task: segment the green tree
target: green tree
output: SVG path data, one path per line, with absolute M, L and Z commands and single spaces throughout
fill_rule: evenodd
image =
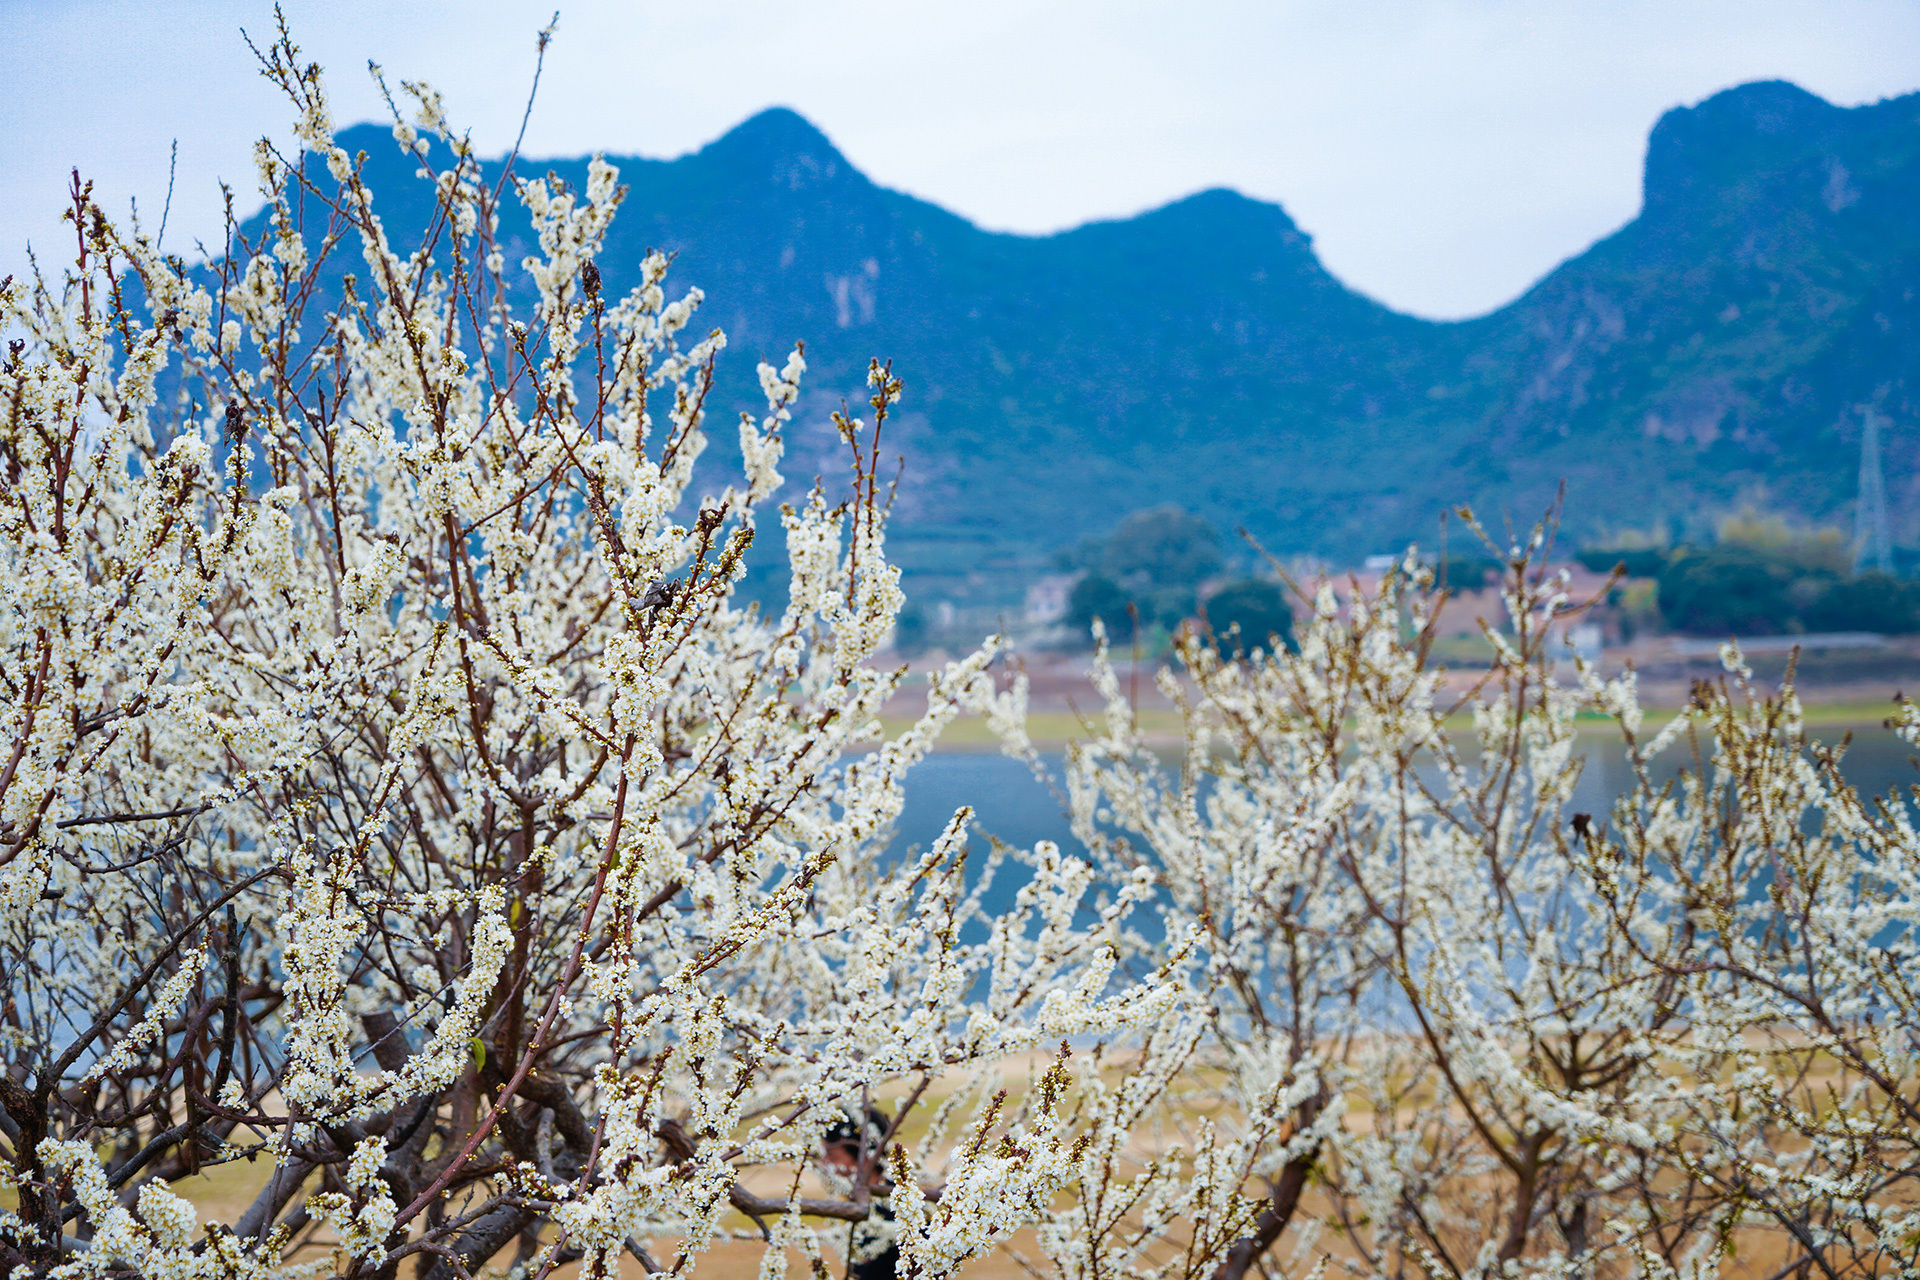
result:
M 1201 581 L 1220 572 L 1223 565 L 1218 532 L 1208 521 L 1172 504 L 1136 511 L 1125 518 L 1105 540 L 1098 565 L 1093 568 L 1138 593 L 1156 588 L 1196 588 Z
M 1717 527 L 1718 546 L 1748 548 L 1773 560 L 1811 571 L 1823 571 L 1837 575 L 1848 572 L 1852 564 L 1852 550 L 1845 534 L 1838 529 L 1802 526 L 1775 516 L 1763 516 L 1749 509 L 1721 518 Z
M 910 601 L 903 605 L 895 620 L 893 642 L 895 650 L 903 657 L 912 658 L 924 652 L 928 646 L 929 622 L 925 609 L 918 602 Z
M 1241 579 L 1228 584 L 1208 598 L 1204 606 L 1204 616 L 1222 647 L 1244 652 L 1258 648 L 1271 651 L 1276 643 L 1289 650 L 1294 648 L 1292 615 L 1283 590 L 1278 584 L 1258 579 Z
M 1127 611 L 1131 604 L 1142 628 L 1162 627 L 1169 633 L 1195 612 L 1200 585 L 1224 567 L 1218 531 L 1204 519 L 1170 503 L 1130 513 L 1106 538 L 1088 540 L 1063 557 L 1063 562 L 1087 571 L 1079 586 L 1083 607 L 1076 611 L 1070 600 L 1069 621 L 1083 631 L 1095 616 L 1106 618 L 1111 636 L 1132 638 L 1133 623 Z
M 1619 567 L 1627 578 L 1658 578 L 1674 553 L 1664 548 L 1601 548 L 1586 548 L 1575 554 L 1575 560 L 1594 573 L 1608 573 Z
M 1829 631 L 1864 631 L 1899 634 L 1920 631 L 1920 586 L 1879 572 L 1870 572 L 1857 577 L 1828 583 L 1806 610 L 1805 618 L 1808 630 Z
M 1117 583 L 1100 573 L 1089 573 L 1077 581 L 1069 593 L 1067 615 L 1068 625 L 1083 636 L 1089 631 L 1095 618 L 1103 622 L 1111 639 L 1131 640 L 1134 628 L 1131 596 Z
M 1452 556 L 1438 562 L 1434 567 L 1437 582 L 1452 591 L 1478 591 L 1497 581 L 1502 569 L 1500 563 L 1486 556 Z
M 1794 588 L 1801 576 L 1793 567 L 1760 550 L 1747 546 L 1733 545 L 1680 553 L 1671 560 L 1659 577 L 1659 607 L 1664 621 L 1678 631 L 1708 635 L 1776 634 L 1796 629 L 1803 601 L 1796 600 Z

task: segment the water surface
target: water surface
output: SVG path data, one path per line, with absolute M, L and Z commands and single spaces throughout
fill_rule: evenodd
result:
M 988 833 L 1010 844 L 1028 848 L 1041 839 L 1055 840 L 1067 852 L 1081 852 L 1054 792 L 1023 763 L 987 752 L 936 752 L 907 776 L 905 804 L 890 852 L 900 853 L 932 844 L 959 806 L 974 808 L 976 833 Z M 1920 782 L 1912 748 L 1877 721 L 1855 726 L 1842 769 L 1851 784 L 1870 794 L 1885 795 Z M 1633 779 L 1618 742 L 1597 730 L 1582 736 L 1587 758 L 1570 810 L 1604 816 Z M 1691 757 L 1682 751 L 1669 751 L 1656 780 L 1668 779 Z M 1045 765 L 1057 781 L 1063 767 L 1063 753 L 1044 753 Z M 1850 726 L 1832 726 L 1816 734 L 1823 741 L 1838 742 Z M 1170 749 L 1164 759 L 1169 769 L 1177 768 L 1177 753 Z M 977 834 L 975 847 L 984 849 L 985 841 Z

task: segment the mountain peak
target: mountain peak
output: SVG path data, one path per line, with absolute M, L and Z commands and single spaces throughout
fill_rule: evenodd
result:
M 1691 203 L 1709 192 L 1739 181 L 1742 176 L 1779 159 L 1779 153 L 1820 149 L 1841 125 L 1847 111 L 1788 81 L 1772 80 L 1748 83 L 1723 90 L 1693 106 L 1670 109 L 1661 117 L 1650 134 L 1643 181 L 1644 211 L 1659 214 Z
M 1200 218 L 1289 235 L 1299 234 L 1297 225 L 1280 204 L 1251 197 L 1230 187 L 1210 187 L 1174 201 L 1162 208 L 1158 213 L 1180 218 Z
M 729 130 L 714 145 L 721 145 L 790 151 L 809 150 L 834 150 L 832 144 L 814 124 L 798 112 L 786 106 L 772 106 L 757 112 Z
M 1755 135 L 1798 134 L 1822 128 L 1841 109 L 1815 94 L 1785 80 L 1767 80 L 1742 84 L 1717 92 L 1691 108 L 1677 108 L 1666 113 L 1662 120 L 1678 117 L 1719 131 L 1737 131 Z
M 857 171 L 818 128 L 793 109 L 778 106 L 759 111 L 698 152 L 697 158 L 719 163 L 730 170 L 764 176 L 775 185 L 792 191 L 857 176 Z

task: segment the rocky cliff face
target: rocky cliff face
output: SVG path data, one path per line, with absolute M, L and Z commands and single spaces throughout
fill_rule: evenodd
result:
M 1762 496 L 1813 518 L 1844 519 L 1856 479 L 1860 404 L 1879 404 L 1900 420 L 1913 422 L 1915 277 L 1920 260 L 1920 226 L 1911 215 L 1920 194 L 1920 95 L 1844 110 L 1786 83 L 1744 85 L 1663 117 L 1649 139 L 1642 215 L 1484 322 L 1487 344 L 1473 354 L 1493 395 L 1499 433 L 1525 451 L 1525 441 L 1565 437 L 1622 475 L 1637 460 L 1658 476 L 1630 483 L 1655 510 L 1675 514 Z M 1911 477 L 1920 458 L 1910 430 L 1888 464 L 1889 479 Z M 1563 449 L 1547 448 L 1533 462 L 1561 466 L 1572 479 L 1588 474 Z M 1909 500 L 1901 514 L 1910 524 L 1917 514 Z

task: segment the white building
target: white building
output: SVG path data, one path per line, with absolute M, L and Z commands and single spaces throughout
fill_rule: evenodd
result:
M 1043 577 L 1031 584 L 1025 594 L 1024 615 L 1026 622 L 1037 625 L 1048 625 L 1059 621 L 1066 616 L 1071 589 L 1081 575 L 1056 574 Z

